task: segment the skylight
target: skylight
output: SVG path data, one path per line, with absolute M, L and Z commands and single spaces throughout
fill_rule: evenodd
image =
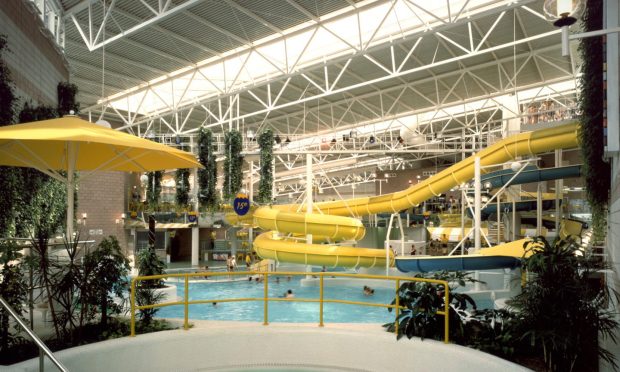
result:
M 468 17 L 489 9 L 509 4 L 513 1 L 471 0 L 449 0 L 449 8 L 446 1 L 437 2 L 435 7 L 429 5 L 430 1 L 421 2 L 423 6 L 409 1 L 386 2 L 365 7 L 356 12 L 353 6 L 322 17 L 320 24 L 311 21 L 284 31 L 282 35 L 276 34 L 240 48 L 228 52 L 221 56 L 209 59 L 157 78 L 143 85 L 137 86 L 107 98 L 114 109 L 146 115 L 154 115 L 172 110 L 214 97 L 248 88 L 283 75 L 294 73 L 333 58 L 361 53 L 373 46 L 416 33 L 421 33 L 457 18 Z

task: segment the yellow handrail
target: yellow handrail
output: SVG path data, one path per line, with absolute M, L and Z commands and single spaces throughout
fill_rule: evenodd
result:
M 398 336 L 398 317 L 403 306 L 400 305 L 398 293 L 401 281 L 413 281 L 440 284 L 445 287 L 444 306 L 444 311 L 437 311 L 436 314 L 444 316 L 445 327 L 444 342 L 449 344 L 449 287 L 447 281 L 434 279 L 394 276 L 368 275 L 326 272 L 273 272 L 244 271 L 240 272 L 203 272 L 168 274 L 134 277 L 131 281 L 130 292 L 131 319 L 130 324 L 130 336 L 135 336 L 135 322 L 136 310 L 150 309 L 178 305 L 184 305 L 184 329 L 189 330 L 189 305 L 211 303 L 213 299 L 189 301 L 189 277 L 195 277 L 224 276 L 237 275 L 241 276 L 260 275 L 264 276 L 264 296 L 260 298 L 240 298 L 216 299 L 220 302 L 264 301 L 264 320 L 263 325 L 268 325 L 268 301 L 305 302 L 319 303 L 319 327 L 324 326 L 323 315 L 324 303 L 336 303 L 377 307 L 391 308 L 395 309 L 395 332 Z M 345 300 L 329 299 L 324 298 L 324 275 L 332 277 L 342 277 L 362 279 L 387 280 L 395 280 L 396 298 L 394 305 Z M 183 277 L 185 292 L 182 301 L 169 302 L 137 306 L 135 298 L 136 290 L 136 283 L 140 281 L 169 278 L 170 277 Z M 295 298 L 270 298 L 268 294 L 268 288 L 269 275 L 286 276 L 311 275 L 319 277 L 319 299 Z

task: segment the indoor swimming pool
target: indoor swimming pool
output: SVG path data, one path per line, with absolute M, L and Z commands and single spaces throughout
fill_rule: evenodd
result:
M 189 300 L 212 300 L 217 303 L 189 305 L 189 319 L 210 320 L 263 321 L 264 301 L 220 302 L 217 300 L 235 298 L 262 298 L 264 294 L 264 284 L 253 281 L 235 281 L 231 282 L 189 282 Z M 324 321 L 328 323 L 386 323 L 394 320 L 394 313 L 382 307 L 365 306 L 345 304 L 324 303 Z M 291 322 L 306 323 L 319 322 L 319 303 L 272 301 L 269 304 L 269 322 Z M 394 289 L 382 288 L 374 288 L 374 295 L 366 296 L 363 289 L 365 283 L 358 286 L 325 286 L 324 299 L 356 301 L 378 304 L 390 304 L 394 297 Z M 281 276 L 278 283 L 273 276 L 269 281 L 269 297 L 283 297 L 289 289 L 294 293 L 294 299 L 319 299 L 319 286 L 302 286 L 300 277 L 289 278 Z M 182 305 L 161 308 L 156 316 L 163 318 L 184 318 L 184 309 Z M 184 294 L 183 283 L 174 283 L 177 287 L 177 296 L 182 298 Z

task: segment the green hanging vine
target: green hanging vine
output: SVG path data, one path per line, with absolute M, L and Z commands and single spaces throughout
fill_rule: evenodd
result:
M 588 200 L 592 208 L 593 215 L 594 229 L 600 232 L 605 223 L 605 211 L 609 197 L 609 193 L 611 181 L 610 164 L 604 161 L 604 106 L 603 71 L 604 57 L 602 37 L 591 37 L 580 41 L 579 48 L 582 58 L 582 64 L 581 91 L 579 99 L 579 106 L 582 113 L 579 134 L 583 164 L 583 172 L 586 185 L 586 192 Z M 588 1 L 582 20 L 584 31 L 600 30 L 603 25 L 603 2 L 599 0 Z
M 224 185 L 223 183 L 224 198 L 229 200 L 233 199 L 240 190 L 242 185 L 242 170 L 243 156 L 241 155 L 242 147 L 242 137 L 239 131 L 235 130 L 225 133 L 225 149 L 226 157 L 224 163 Z
M 151 210 L 156 210 L 160 200 L 161 190 L 162 192 L 161 182 L 163 175 L 163 171 L 156 171 L 147 173 L 148 177 L 147 192 L 146 198 L 148 203 Z
M 186 168 L 181 169 L 177 169 L 175 176 L 176 188 L 176 200 L 177 206 L 183 209 L 187 209 L 189 205 L 189 196 L 190 184 L 189 182 L 190 170 Z
M 204 127 L 201 127 L 199 134 L 199 162 L 206 168 L 198 170 L 199 194 L 199 201 L 201 206 L 209 210 L 215 210 L 218 203 L 218 198 L 216 193 L 217 175 L 216 157 L 214 153 L 213 142 L 213 136 L 211 130 Z
M 273 174 L 272 170 L 273 162 L 273 153 L 274 137 L 271 129 L 267 129 L 259 135 L 258 142 L 260 149 L 260 180 L 257 201 L 260 203 L 271 203 L 273 196 L 272 197 L 273 183 Z

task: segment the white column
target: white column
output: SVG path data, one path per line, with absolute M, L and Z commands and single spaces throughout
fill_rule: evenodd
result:
M 166 229 L 164 232 L 164 247 L 166 254 L 166 264 L 170 264 L 171 263 L 170 240 L 169 230 Z
M 312 214 L 313 210 L 313 185 L 312 162 L 312 154 L 307 153 L 306 156 L 306 214 Z M 306 236 L 306 244 L 313 244 L 313 239 L 312 234 L 308 233 Z M 309 272 L 311 271 L 311 265 L 306 266 L 306 271 Z
M 536 231 L 536 235 L 539 236 L 542 234 L 542 193 L 541 182 L 537 182 L 537 199 L 536 216 L 537 226 Z
M 474 246 L 476 251 L 481 248 L 480 234 L 481 222 L 481 180 L 480 182 L 481 175 L 480 158 L 476 156 L 475 161 L 474 189 L 475 193 L 474 206 L 475 210 L 474 217 Z
M 199 228 L 197 227 L 192 227 L 191 230 L 192 237 L 191 238 L 191 263 L 192 267 L 196 267 L 199 266 Z
M 253 167 L 254 161 L 250 161 L 249 174 L 248 196 L 250 203 L 254 202 L 253 201 L 253 182 L 254 184 L 253 175 Z
M 497 200 L 496 212 L 497 222 L 497 226 L 496 224 L 497 230 L 497 239 L 496 243 L 497 245 L 501 244 L 501 228 L 500 230 L 501 224 L 501 204 L 500 199 L 501 195 L 503 192 L 498 191 L 498 194 L 496 198 Z
M 249 197 L 250 206 L 252 205 L 253 201 L 253 186 L 254 182 L 253 175 L 253 161 L 251 161 L 250 164 L 250 176 L 249 189 L 249 193 L 248 197 Z M 252 250 L 253 246 L 253 228 L 251 224 L 250 223 L 250 227 L 248 229 L 248 249 L 246 253 L 246 254 L 250 254 Z M 274 195 L 276 194 L 272 194 L 272 196 Z
M 563 194 L 563 180 L 559 179 L 555 179 L 555 227 L 556 236 L 559 236 L 560 223 L 562 212 L 561 205 L 560 205 L 562 198 Z M 562 164 L 562 150 L 558 148 L 555 152 L 555 167 L 560 167 Z

